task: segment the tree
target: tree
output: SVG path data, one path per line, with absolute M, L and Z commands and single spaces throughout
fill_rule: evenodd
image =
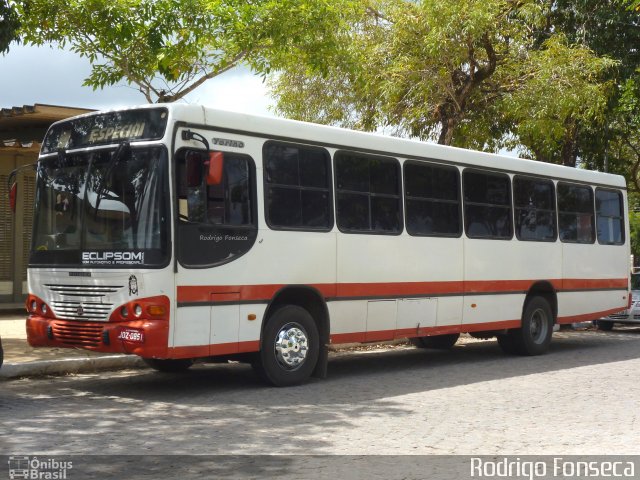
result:
M 394 133 L 426 139 L 437 139 L 438 143 L 489 150 L 524 145 L 523 151 L 550 161 L 575 164 L 575 150 L 572 143 L 562 140 L 574 140 L 578 120 L 599 118 L 606 102 L 607 84 L 600 81 L 601 74 L 614 63 L 597 57 L 588 48 L 570 44 L 561 32 L 540 42 L 538 32 L 543 30 L 550 15 L 544 4 L 533 0 L 510 1 L 506 0 L 424 0 L 419 2 L 404 0 L 380 0 L 369 7 L 357 23 L 351 25 L 347 58 L 329 59 L 328 74 L 298 63 L 291 63 L 270 83 L 279 111 L 292 117 L 371 130 L 384 126 L 395 126 Z M 564 151 L 563 155 L 550 155 L 553 149 Z
M 617 62 L 616 68 L 607 69 L 603 74 L 603 80 L 610 86 L 607 102 L 597 120 L 583 119 L 576 124 L 576 134 L 572 142 L 582 164 L 590 168 L 620 173 L 628 172 L 627 163 L 622 146 L 622 140 L 635 133 L 621 119 L 620 103 L 625 90 L 628 86 L 627 81 L 636 75 L 636 70 L 640 62 L 640 51 L 637 47 L 640 42 L 640 15 L 630 7 L 634 0 L 552 0 L 549 11 L 547 27 L 539 33 L 541 42 L 554 32 L 562 31 L 571 44 L 578 44 L 593 51 L 598 56 L 611 58 Z
M 634 258 L 634 266 L 638 266 L 638 260 L 640 260 L 640 213 L 633 210 L 629 211 L 630 243 L 630 247 L 631 253 Z
M 15 10 L 13 3 L 7 0 L 0 0 L 0 53 L 6 53 L 9 49 L 9 45 L 14 41 L 18 39 L 17 31 L 20 25 L 17 13 Z
M 509 74 L 515 73 L 514 78 L 525 79 L 518 87 L 506 90 L 493 109 L 502 114 L 510 123 L 511 137 L 505 139 L 503 145 L 518 151 L 523 156 L 546 162 L 575 167 L 580 151 L 579 137 L 585 125 L 593 129 L 600 128 L 604 125 L 609 98 L 614 88 L 614 83 L 605 76 L 619 63 L 606 57 L 595 56 L 589 48 L 577 44 L 570 45 L 563 34 L 555 34 L 546 39 L 539 49 L 532 49 L 526 53 L 527 59 L 514 66 Z
M 450 144 L 457 126 L 481 99 L 477 96 L 481 85 L 487 86 L 504 53 L 505 42 L 501 44 L 495 24 L 500 23 L 503 27 L 515 25 L 510 20 L 514 14 L 510 2 L 497 0 L 464 2 L 464 8 L 456 1 L 413 2 L 401 0 L 383 0 L 372 3 L 349 33 L 350 48 L 348 58 L 329 58 L 330 72 L 326 75 L 297 62 L 291 63 L 272 85 L 281 112 L 294 117 L 372 130 L 381 125 L 395 125 L 398 133 L 425 138 L 437 136 L 440 143 Z M 513 29 L 510 33 L 517 36 L 519 30 Z
M 338 46 L 335 31 L 341 31 L 340 25 L 353 9 L 351 0 L 122 0 L 23 0 L 19 7 L 23 36 L 26 43 L 37 45 L 52 44 L 62 47 L 66 46 L 92 63 L 92 71 L 85 84 L 95 89 L 125 81 L 136 86 L 149 102 L 170 102 L 181 98 L 209 79 L 242 64 L 247 65 L 256 71 L 265 74 L 293 56 L 311 65 L 317 64 Z
M 611 112 L 608 119 L 607 146 L 607 152 L 612 168 L 612 172 L 621 174 L 626 176 L 631 191 L 635 193 L 634 201 L 637 201 L 637 195 L 640 191 L 640 72 L 627 80 L 619 88 L 619 94 L 615 108 Z

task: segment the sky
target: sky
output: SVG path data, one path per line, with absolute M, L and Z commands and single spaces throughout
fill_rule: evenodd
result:
M 91 67 L 89 61 L 70 51 L 46 46 L 42 47 L 19 45 L 14 43 L 10 47 L 10 51 L 4 55 L 0 55 L 0 108 L 8 108 L 16 106 L 31 105 L 36 103 L 102 110 L 146 104 L 146 99 L 136 88 L 125 84 L 118 85 L 96 90 L 82 85 L 85 78 L 89 76 Z M 247 68 L 236 68 L 206 82 L 180 101 L 219 109 L 273 117 L 277 116 L 269 109 L 273 102 L 267 93 L 267 89 L 260 77 L 251 73 Z M 503 155 L 516 156 L 515 152 L 501 151 Z M 379 129 L 378 133 L 384 134 L 386 129 Z
M 8 53 L 0 57 L 0 108 L 35 104 L 35 103 L 97 109 L 109 109 L 146 103 L 144 96 L 134 87 L 123 84 L 94 91 L 91 87 L 82 86 L 83 80 L 90 74 L 90 63 L 73 52 L 49 47 L 36 47 L 12 44 Z M 261 115 L 275 116 L 268 108 L 272 101 L 267 95 L 262 79 L 244 68 L 237 68 L 206 82 L 186 97 L 182 102 L 198 104 L 221 109 Z

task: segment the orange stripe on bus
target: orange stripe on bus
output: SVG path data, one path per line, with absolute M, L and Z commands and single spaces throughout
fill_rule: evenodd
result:
M 621 278 L 617 279 L 566 279 L 562 280 L 562 290 L 598 289 L 610 289 L 619 288 L 624 289 L 628 288 L 629 282 L 627 278 Z
M 468 295 L 490 293 L 499 294 L 525 292 L 538 280 L 489 280 L 483 281 L 412 282 L 314 284 L 304 285 L 316 289 L 324 298 L 348 298 L 371 297 L 447 295 Z M 269 301 L 281 289 L 289 285 L 281 284 L 269 284 L 265 285 L 222 285 L 200 286 L 177 286 L 177 302 L 182 303 L 211 303 L 211 294 L 219 294 L 221 299 L 226 294 L 239 294 L 239 301 Z M 613 279 L 563 279 L 542 280 L 549 282 L 558 291 L 612 289 L 628 289 L 628 278 Z
M 569 316 L 563 316 L 557 318 L 557 324 L 566 324 L 582 322 L 596 320 L 614 313 L 620 312 L 626 308 L 626 306 L 619 307 L 603 311 L 577 315 Z
M 368 342 L 375 341 L 385 341 L 397 339 L 431 335 L 440 335 L 456 333 L 483 331 L 500 330 L 520 327 L 520 320 L 506 320 L 502 321 L 473 324 L 460 324 L 414 328 L 407 328 L 391 330 L 384 330 L 368 332 L 359 332 L 332 334 L 330 337 L 332 344 Z
M 227 355 L 240 353 L 259 352 L 260 342 L 256 340 L 257 341 L 251 341 L 233 342 L 217 344 L 194 346 L 186 346 L 170 347 L 168 350 L 169 354 L 169 358 L 200 358 L 212 356 Z

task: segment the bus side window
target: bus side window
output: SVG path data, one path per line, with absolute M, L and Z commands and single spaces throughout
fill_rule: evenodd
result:
M 513 234 L 512 227 L 510 180 L 509 175 L 471 170 L 464 170 L 463 175 L 464 209 L 465 230 L 469 238 L 511 239 Z
M 265 213 L 267 224 L 274 229 L 329 231 L 333 226 L 333 216 L 330 159 L 329 153 L 323 148 L 273 142 L 267 142 L 263 148 L 265 192 Z
M 334 157 L 336 175 L 337 223 L 340 230 L 349 233 L 364 233 L 399 234 L 402 230 L 402 217 L 400 173 L 400 163 L 394 158 L 378 157 L 351 152 L 339 151 Z
M 597 229 L 597 236 L 599 244 L 616 245 L 623 245 L 625 240 L 624 231 L 623 199 L 622 192 L 597 188 L 595 197 L 596 201 L 596 209 L 597 215 L 596 219 Z
M 242 156 L 226 153 L 223 174 L 223 181 L 217 185 L 206 185 L 206 179 L 203 174 L 200 185 L 191 186 L 187 185 L 185 157 L 192 152 L 186 152 L 185 154 L 177 158 L 176 176 L 178 195 L 178 206 L 180 221 L 213 225 L 248 225 L 253 223 L 250 192 L 250 171 L 248 159 Z M 205 160 L 203 156 L 203 170 Z
M 570 184 L 559 182 L 557 186 L 559 231 L 560 237 L 563 242 L 576 243 L 594 243 L 595 238 L 594 219 L 594 209 L 593 192 L 591 187 L 579 185 Z
M 520 176 L 516 175 L 513 182 L 516 236 L 520 241 L 556 241 L 556 224 L 555 191 L 553 181 Z
M 426 163 L 409 161 L 404 164 L 405 199 L 406 205 L 406 226 L 408 234 L 416 236 L 459 236 L 461 232 L 460 193 L 460 176 L 457 168 Z

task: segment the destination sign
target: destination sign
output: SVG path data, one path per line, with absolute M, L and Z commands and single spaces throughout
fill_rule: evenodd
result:
M 145 126 L 145 122 L 136 122 L 113 127 L 95 128 L 90 131 L 87 142 L 94 143 L 117 139 L 131 139 L 143 137 Z
M 46 154 L 64 150 L 114 143 L 119 143 L 124 140 L 159 140 L 164 136 L 168 119 L 168 112 L 166 108 L 139 109 L 127 110 L 87 115 L 57 123 L 51 126 L 46 135 L 42 147 L 42 153 Z

